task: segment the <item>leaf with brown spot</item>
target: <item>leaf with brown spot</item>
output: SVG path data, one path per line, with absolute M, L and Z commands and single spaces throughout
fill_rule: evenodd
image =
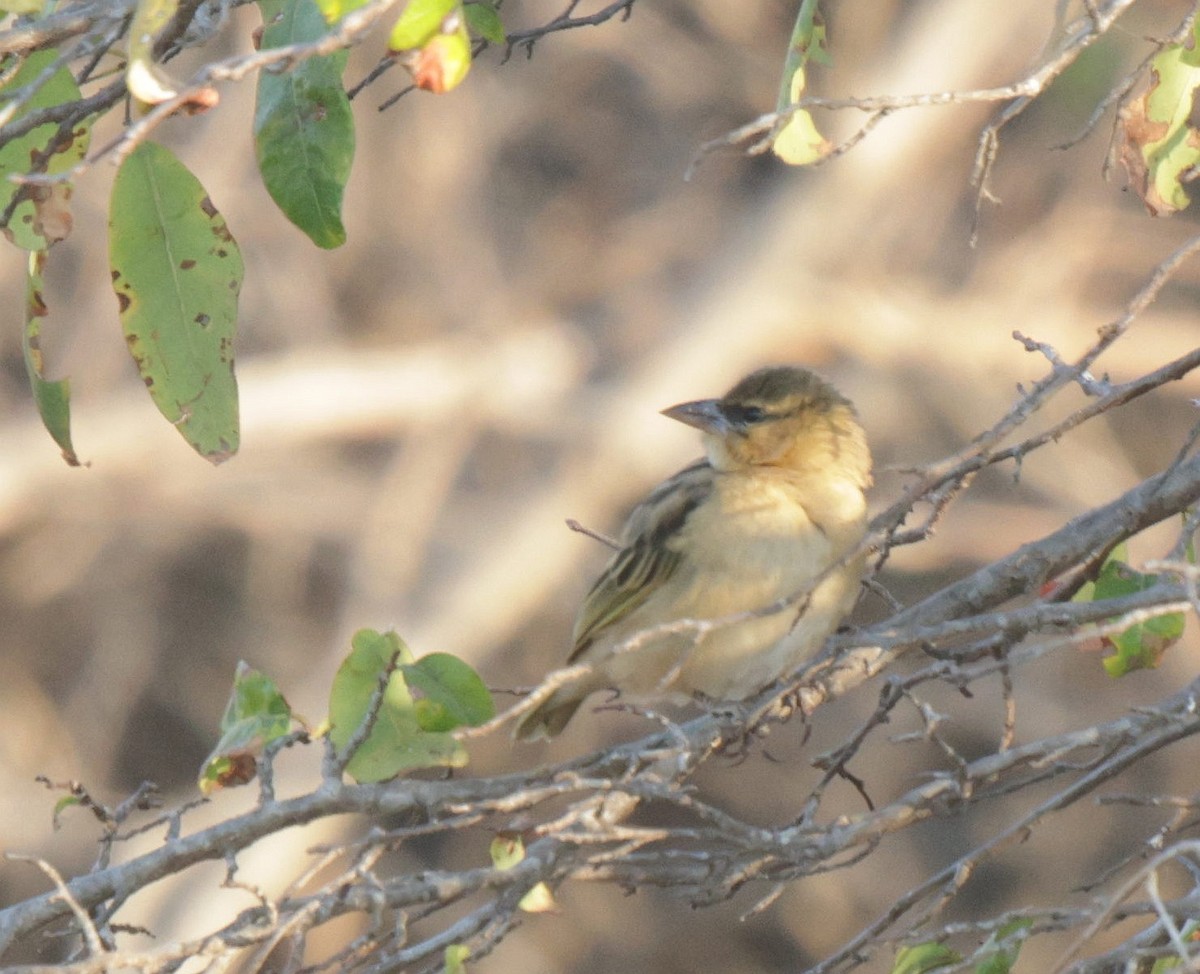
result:
M 198 180 L 164 147 L 148 142 L 139 145 L 124 161 L 114 181 L 109 215 L 109 242 L 114 288 L 129 349 L 157 407 L 201 455 L 217 464 L 236 453 L 239 440 L 237 383 L 234 374 L 233 342 L 243 267 L 240 251 Z
M 45 378 L 44 360 L 41 348 L 41 319 L 47 316 L 48 310 L 43 297 L 44 290 L 43 273 L 47 255 L 47 251 L 34 251 L 29 254 L 27 277 L 25 326 L 23 332 L 23 347 L 24 359 L 35 402 L 44 425 L 62 452 L 63 459 L 71 466 L 79 466 L 80 462 L 72 444 L 70 428 L 70 385 L 68 379 L 50 381 Z
M 1131 101 L 1122 109 L 1119 119 L 1123 137 L 1119 155 L 1131 185 L 1141 196 L 1149 212 L 1154 216 L 1170 215 L 1187 207 L 1191 201 L 1188 189 L 1200 165 L 1200 133 L 1197 126 L 1197 99 L 1200 94 L 1200 51 L 1197 44 L 1200 28 L 1199 24 L 1188 45 L 1177 44 L 1165 48 L 1150 62 L 1150 85 L 1141 96 Z
M 220 724 L 221 738 L 202 766 L 197 785 L 206 797 L 219 788 L 249 783 L 257 774 L 257 759 L 267 744 L 289 732 L 292 726 L 293 715 L 289 704 L 270 678 L 241 661 L 236 670 L 234 685 Z
M 90 137 L 89 121 L 60 137 L 56 124 L 42 125 L 0 147 L 0 210 L 6 209 L 19 191 L 26 197 L 16 206 L 4 234 L 15 245 L 29 251 L 44 250 L 71 231 L 69 184 L 57 184 L 52 187 L 20 187 L 9 180 L 8 176 L 27 174 L 36 170 L 52 174 L 65 172 L 85 157 Z M 65 67 L 52 73 L 31 98 L 13 117 L 13 123 L 32 111 L 73 102 L 82 96 L 70 72 Z M 44 49 L 30 54 L 0 89 L 0 93 L 8 93 L 34 83 L 59 57 L 54 49 Z

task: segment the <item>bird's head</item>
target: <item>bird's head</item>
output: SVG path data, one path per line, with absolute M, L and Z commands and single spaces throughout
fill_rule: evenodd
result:
M 870 454 L 853 405 L 831 385 L 807 369 L 789 366 L 772 366 L 755 371 L 736 384 L 722 398 L 687 402 L 664 410 L 662 414 L 703 431 L 708 460 L 717 470 L 728 471 L 757 466 L 781 467 L 803 473 L 838 473 L 864 487 L 870 482 Z

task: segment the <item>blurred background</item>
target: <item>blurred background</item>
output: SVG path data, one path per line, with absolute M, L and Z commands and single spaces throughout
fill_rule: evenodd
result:
M 76 233 L 51 254 L 44 345 L 51 377 L 72 377 L 75 446 L 89 467 L 69 470 L 36 418 L 20 354 L 23 258 L 13 249 L 0 262 L 5 301 L 0 343 L 0 843 L 78 872 L 94 858 L 97 825 L 77 810 L 52 834 L 53 795 L 32 779 L 77 779 L 110 804 L 149 778 L 176 800 L 192 795 L 239 658 L 270 673 L 299 712 L 320 720 L 329 682 L 357 627 L 397 628 L 418 655 L 441 650 L 467 658 L 498 689 L 528 686 L 565 658 L 576 605 L 606 557 L 601 545 L 564 527 L 566 517 L 608 532 L 647 488 L 698 454 L 694 432 L 657 415 L 668 404 L 718 394 L 752 367 L 781 361 L 813 365 L 857 402 L 877 457 L 876 509 L 898 496 L 905 468 L 944 456 L 993 423 L 1047 367 L 1010 337 L 1017 329 L 1075 358 L 1123 308 L 1160 260 L 1197 232 L 1193 214 L 1152 221 L 1119 174 L 1103 175 L 1113 114 L 1067 150 L 1101 99 L 1192 6 L 1144 0 L 1002 136 L 998 162 L 973 249 L 971 168 L 987 104 L 898 111 L 846 156 L 809 171 L 726 150 L 703 158 L 690 182 L 681 177 L 702 143 L 772 108 L 796 4 L 770 0 L 638 0 L 631 19 L 552 35 L 502 64 L 498 51 L 483 55 L 460 90 L 440 97 L 417 93 L 376 111 L 407 79 L 393 69 L 355 99 L 359 146 L 344 213 L 350 241 L 336 253 L 319 252 L 277 212 L 257 177 L 251 140 L 252 84 L 225 85 L 217 110 L 158 130 L 204 183 L 240 243 L 246 263 L 237 365 L 244 413 L 241 454 L 217 469 L 198 459 L 153 408 L 127 355 L 107 279 L 105 210 L 112 168 L 100 165 L 76 186 Z M 754 893 L 699 913 L 666 893 L 574 886 L 561 892 L 562 914 L 531 918 L 479 970 L 590 971 L 798 970 L 834 949 L 990 825 L 983 816 L 904 834 L 854 869 L 797 882 L 765 913 L 739 923 Z M 1200 383 L 1190 378 L 1091 424 L 1011 468 L 982 475 L 925 543 L 895 552 L 881 581 L 907 603 L 1118 494 L 1171 461 L 1191 425 Z M 1040 58 L 1061 3 L 1014 0 L 825 0 L 833 65 L 811 73 L 814 92 L 837 97 L 983 88 L 1020 79 Z M 950 913 L 966 920 L 1015 906 L 1059 902 L 1161 823 L 1087 804 L 980 872 Z M 1073 729 L 1155 700 L 1190 678 L 1196 667 L 1195 625 L 1159 670 L 1112 683 L 1094 657 L 1063 650 L 1017 676 L 1018 739 Z M 818 775 L 808 764 L 873 709 L 879 688 L 871 683 L 802 727 L 777 729 L 765 755 L 707 766 L 697 783 L 715 801 L 765 824 L 791 821 Z M 1200 266 L 1188 265 L 1096 370 L 1124 382 L 1195 346 Z M 484 774 L 562 758 L 647 729 L 628 713 L 582 716 L 554 746 L 479 742 L 468 773 Z M 910 787 L 939 760 L 931 747 L 880 743 L 854 766 L 878 804 Z M 144 899 L 137 922 L 181 936 L 202 928 L 202 910 L 243 908 L 162 885 Z M 930 699 L 954 715 L 951 735 L 969 755 L 995 745 L 1002 712 L 998 695 L 963 698 Z M 1132 772 L 1116 790 L 1193 791 L 1196 753 L 1183 745 Z M 443 842 L 416 849 L 404 866 L 484 862 L 488 836 L 470 848 Z M 507 0 L 502 11 L 510 29 L 544 24 L 561 10 L 562 0 Z M 236 11 L 206 57 L 248 51 L 257 13 Z M 44 889 L 31 866 L 0 864 L 0 903 Z M 349 85 L 369 72 L 385 42 L 381 34 L 352 52 Z M 865 116 L 850 111 L 816 118 L 834 141 L 852 134 Z M 1134 559 L 1163 555 L 1170 531 L 1134 541 Z M 229 793 L 202 814 L 220 817 L 254 797 Z M 848 785 L 828 811 L 862 808 Z M 293 773 L 310 782 L 314 757 L 297 755 Z M 1038 425 L 1082 404 L 1071 392 Z M 312 833 L 285 848 L 301 863 Z

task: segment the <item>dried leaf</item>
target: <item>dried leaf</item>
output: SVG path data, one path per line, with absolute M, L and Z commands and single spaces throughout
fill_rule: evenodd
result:
M 1139 193 L 1152 216 L 1170 215 L 1187 207 L 1191 201 L 1187 186 L 1196 179 L 1200 158 L 1200 114 L 1196 99 L 1200 91 L 1200 57 L 1195 34 L 1186 45 L 1172 45 L 1161 51 L 1150 63 L 1150 86 L 1140 97 L 1129 102 L 1121 111 L 1120 122 L 1123 136 L 1119 155 L 1132 187 Z
M 436 35 L 417 51 L 410 64 L 414 82 L 420 88 L 436 94 L 446 93 L 454 89 L 465 79 L 471 64 L 471 45 L 465 24 L 461 24 L 453 33 Z

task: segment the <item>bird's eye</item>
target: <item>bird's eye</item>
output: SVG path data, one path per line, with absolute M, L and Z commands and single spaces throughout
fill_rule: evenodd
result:
M 760 422 L 766 418 L 766 412 L 759 406 L 726 405 L 723 410 L 727 418 L 733 423 L 739 425 L 750 425 Z

